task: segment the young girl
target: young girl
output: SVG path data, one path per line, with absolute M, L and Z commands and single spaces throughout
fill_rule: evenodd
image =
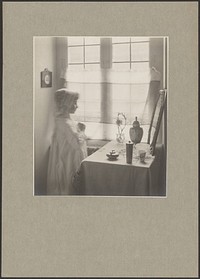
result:
M 79 168 L 84 156 L 78 134 L 77 129 L 76 123 L 72 120 L 70 115 L 75 113 L 77 107 L 77 101 L 79 97 L 78 93 L 69 91 L 65 87 L 56 91 L 55 96 L 55 102 L 57 109 L 55 120 L 55 129 L 52 137 L 52 141 L 50 151 L 48 167 L 47 184 L 47 195 L 69 195 L 74 194 L 75 188 L 74 190 L 73 183 L 74 177 Z

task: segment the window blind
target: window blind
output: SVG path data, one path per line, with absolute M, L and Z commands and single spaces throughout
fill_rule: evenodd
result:
M 99 37 L 68 37 L 68 66 L 65 76 L 67 87 L 71 90 L 79 92 L 80 96 L 78 103 L 78 107 L 75 118 L 80 121 L 101 123 L 99 122 L 114 124 L 117 116 L 118 112 L 124 112 L 127 118 L 127 123 L 131 124 L 136 116 L 141 120 L 149 89 L 149 85 L 151 78 L 151 72 L 149 66 L 149 37 L 112 37 L 111 40 L 106 40 L 110 43 L 111 51 L 107 53 L 102 51 L 105 47 L 103 44 L 105 40 L 103 40 Z M 104 68 L 100 67 L 106 62 L 110 60 L 110 68 Z M 105 98 L 105 95 L 109 95 L 111 98 Z M 108 115 L 108 117 L 102 117 L 102 115 Z M 105 102 L 109 100 L 109 104 Z

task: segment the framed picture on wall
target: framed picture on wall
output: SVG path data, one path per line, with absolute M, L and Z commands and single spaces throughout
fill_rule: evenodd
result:
M 41 87 L 43 88 L 48 87 L 52 87 L 52 72 L 51 72 L 46 68 L 45 67 L 44 71 L 41 72 Z

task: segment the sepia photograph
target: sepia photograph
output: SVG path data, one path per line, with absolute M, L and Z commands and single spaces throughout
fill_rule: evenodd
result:
M 194 278 L 198 277 L 198 145 L 198 4 L 193 1 L 172 2 L 158 1 L 49 1 L 15 2 L 3 1 L 2 8 L 3 69 L 2 106 L 2 209 L 1 274 L 3 278 L 58 278 L 111 277 L 127 278 Z
M 167 197 L 166 175 L 167 165 L 167 134 L 168 50 L 169 41 L 167 36 L 152 37 L 142 36 L 117 37 L 79 36 L 34 36 L 33 41 L 33 91 L 34 152 L 34 195 L 55 195 L 124 196 Z

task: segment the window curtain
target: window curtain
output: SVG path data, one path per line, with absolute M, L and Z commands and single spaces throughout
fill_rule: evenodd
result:
M 143 113 L 141 119 L 141 124 L 144 125 L 148 125 L 150 124 L 153 113 L 154 108 L 159 96 L 160 84 L 160 72 L 159 72 L 153 67 L 151 70 L 151 80 L 149 84 L 148 94 L 146 100 Z
M 80 93 L 79 107 L 76 113 L 77 120 L 96 123 L 101 123 L 106 127 L 115 124 L 115 120 L 117 116 L 117 112 L 124 112 L 127 116 L 128 124 L 131 124 L 134 120 L 135 116 L 137 116 L 143 125 L 148 125 L 151 119 L 151 115 L 161 87 L 162 85 L 162 60 L 162 39 L 156 39 L 152 38 L 150 41 L 150 67 L 148 71 L 142 73 L 130 71 L 122 71 L 112 70 L 112 53 L 111 42 L 109 38 L 101 38 L 101 54 L 100 52 L 101 69 L 97 71 L 83 70 L 79 71 L 67 70 L 67 38 L 65 37 L 56 37 L 57 47 L 57 72 L 58 88 L 67 87 Z M 107 127 L 103 133 L 106 140 Z
M 160 83 L 160 73 L 154 68 L 149 72 L 137 74 L 133 72 L 117 72 L 110 70 L 104 70 L 96 72 L 92 71 L 85 71 L 75 72 L 67 71 L 65 76 L 66 82 L 66 86 L 71 90 L 77 91 L 80 93 L 79 106 L 77 113 L 78 120 L 87 121 L 94 121 L 104 123 L 114 123 L 116 117 L 118 112 L 123 112 L 127 117 L 127 121 L 130 125 L 136 116 L 144 124 L 149 124 L 151 119 L 152 112 L 156 102 L 159 93 Z
M 67 37 L 56 37 L 56 72 L 57 88 L 58 89 L 65 87 L 66 87 L 66 80 L 65 76 L 66 74 L 68 61 L 67 58 Z

